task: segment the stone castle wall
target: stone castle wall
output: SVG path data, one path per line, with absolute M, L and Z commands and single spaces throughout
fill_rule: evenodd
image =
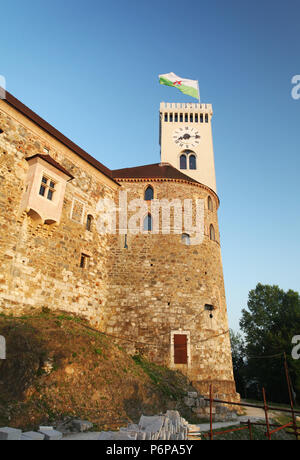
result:
M 193 381 L 224 381 L 233 383 L 231 353 L 228 330 L 227 315 L 218 227 L 217 209 L 218 203 L 215 197 L 207 188 L 185 183 L 158 181 L 122 181 L 123 186 L 128 192 L 128 199 L 143 198 L 145 188 L 149 185 L 153 186 L 155 198 L 172 200 L 178 198 L 182 201 L 188 198 L 203 199 L 205 204 L 205 235 L 202 245 L 184 245 L 181 240 L 181 234 L 158 235 L 150 234 L 127 235 L 127 243 L 128 249 L 124 248 L 124 236 L 119 236 L 119 244 L 110 250 L 114 256 L 110 258 L 110 286 L 105 315 L 105 327 L 108 332 L 121 338 L 133 352 L 144 352 L 156 362 L 180 369 Z M 181 331 L 188 332 L 190 341 L 190 363 L 186 365 L 174 365 L 171 356 L 171 331 Z M 209 224 L 213 224 L 216 231 L 216 242 L 209 239 Z M 208 195 L 213 199 L 214 211 L 207 210 Z M 205 310 L 205 304 L 212 304 L 216 309 L 212 312 Z
M 85 229 L 85 224 L 87 213 L 97 217 L 96 206 L 100 196 L 114 199 L 117 186 L 108 186 L 102 174 L 84 162 L 80 162 L 74 153 L 47 136 L 44 132 L 14 113 L 6 113 L 0 109 L 0 128 L 4 131 L 0 136 L 0 182 L 1 186 L 0 199 L 0 224 L 1 228 L 0 241 L 0 257 L 1 261 L 0 282 L 0 311 L 19 313 L 31 307 L 44 307 L 65 310 L 86 316 L 94 324 L 100 324 L 103 307 L 106 297 L 108 281 L 106 262 L 109 257 L 110 235 L 98 235 L 94 222 L 91 233 Z M 74 179 L 67 184 L 60 225 L 38 225 L 24 212 L 20 213 L 20 205 L 24 191 L 28 168 L 26 157 L 43 152 L 43 148 L 48 148 L 52 157 L 73 174 Z M 88 271 L 80 268 L 80 258 L 82 253 L 91 256 Z
M 62 144 L 0 100 L 0 127 L 3 132 L 0 136 L 0 258 L 1 262 L 0 279 L 0 312 L 19 314 L 32 308 L 45 307 L 73 312 L 84 316 L 94 325 L 103 331 L 120 339 L 129 352 L 136 353 L 143 352 L 156 362 L 180 369 L 206 390 L 207 385 L 212 381 L 226 389 L 223 393 L 235 395 L 231 357 L 217 215 L 218 199 L 208 188 L 172 180 L 142 181 L 120 181 L 120 187 Z M 125 235 L 99 235 L 95 224 L 98 218 L 97 205 L 100 198 L 109 198 L 117 203 L 119 189 L 128 191 L 128 200 L 143 198 L 145 187 L 150 184 L 154 187 L 155 198 L 175 199 L 198 198 L 205 200 L 205 235 L 203 243 L 197 246 L 182 244 L 180 234 L 161 235 L 149 234 L 127 235 L 127 249 L 124 245 Z M 61 218 L 58 225 L 37 224 L 25 211 L 21 212 L 20 208 L 28 169 L 27 157 L 43 152 L 44 148 L 48 149 L 51 156 L 74 176 L 73 180 L 67 183 Z M 172 363 L 171 331 L 186 331 L 189 336 L 189 365 L 176 365 Z M 81 253 L 89 256 L 89 265 L 86 269 L 80 268 Z M 92 231 L 88 231 L 85 226 L 87 214 L 94 216 Z M 209 226 L 212 222 L 216 232 L 216 241 L 209 240 Z M 214 210 L 207 210 L 207 195 L 212 197 Z M 214 305 L 213 317 L 204 308 L 205 303 Z

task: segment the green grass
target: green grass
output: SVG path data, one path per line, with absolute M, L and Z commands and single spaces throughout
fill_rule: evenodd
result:
M 248 429 L 244 429 L 246 430 L 231 432 L 233 433 L 219 434 L 221 435 L 214 436 L 213 440 L 250 440 L 249 431 Z M 256 425 L 252 425 L 252 440 L 268 440 L 266 433 L 266 427 L 261 427 Z M 295 436 L 287 433 L 283 429 L 282 431 L 275 433 L 271 436 L 271 440 L 295 440 Z M 231 429 L 240 428 L 237 426 L 230 426 L 223 429 L 213 431 L 217 432 L 226 431 Z M 203 440 L 210 440 L 208 436 L 203 436 L 204 434 L 208 434 L 210 432 L 203 432 L 202 437 Z
M 286 409 L 290 409 L 290 404 L 282 403 L 276 403 L 268 401 L 267 402 L 268 406 L 273 407 Z M 263 406 L 264 405 L 263 401 L 259 401 L 250 399 L 243 399 L 246 403 Z M 300 411 L 300 406 L 294 406 L 294 409 Z
M 181 385 L 176 380 L 174 372 L 169 371 L 166 367 L 160 366 L 146 360 L 140 355 L 136 355 L 132 357 L 132 358 L 136 364 L 142 368 L 144 372 L 148 375 L 156 387 L 160 389 L 168 398 L 175 400 L 181 399 L 184 395 Z

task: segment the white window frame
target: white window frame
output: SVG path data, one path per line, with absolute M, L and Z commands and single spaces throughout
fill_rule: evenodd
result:
M 170 367 L 174 368 L 178 366 L 184 366 L 191 367 L 191 350 L 190 335 L 190 331 L 177 330 L 175 331 L 171 331 L 170 340 Z M 187 364 L 175 364 L 174 360 L 175 356 L 174 347 L 174 335 L 186 335 L 187 337 Z

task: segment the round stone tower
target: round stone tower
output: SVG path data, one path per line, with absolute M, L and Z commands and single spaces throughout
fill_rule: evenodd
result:
M 111 249 L 112 255 L 109 265 L 110 288 L 102 323 L 105 331 L 120 339 L 123 345 L 132 353 L 143 353 L 155 362 L 180 370 L 189 378 L 202 394 L 207 394 L 212 382 L 215 395 L 232 400 L 237 398 L 233 374 L 221 255 L 217 212 L 219 205 L 219 199 L 215 191 L 169 164 L 162 163 L 114 171 L 113 175 L 122 186 L 122 192 L 127 192 L 127 222 L 136 214 L 136 208 L 131 205 L 139 200 L 145 204 L 140 216 L 143 226 L 142 232 L 132 233 L 124 231 L 117 235 Z M 194 241 L 192 234 L 178 228 L 175 217 L 178 213 L 177 205 L 186 200 L 203 203 L 203 236 L 200 242 Z M 169 204 L 170 227 L 161 207 L 158 212 L 159 232 L 156 231 L 152 206 L 154 202 L 163 203 L 165 199 Z M 196 212 L 193 208 L 192 223 L 196 229 Z

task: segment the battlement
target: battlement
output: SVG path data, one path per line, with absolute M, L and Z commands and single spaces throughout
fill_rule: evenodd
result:
M 161 102 L 160 105 L 160 112 L 169 112 L 173 111 L 188 112 L 188 113 L 193 112 L 197 112 L 208 113 L 211 115 L 213 114 L 212 105 L 213 104 L 195 103 L 173 103 Z

